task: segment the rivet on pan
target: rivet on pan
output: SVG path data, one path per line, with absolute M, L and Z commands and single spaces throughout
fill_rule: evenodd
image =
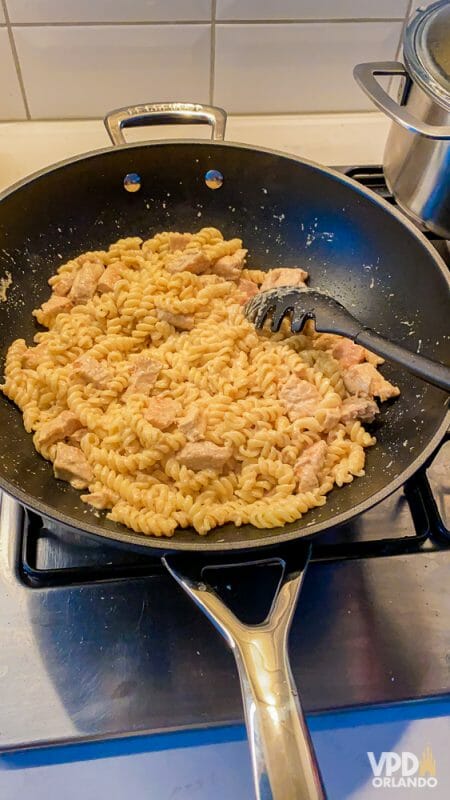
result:
M 222 187 L 224 178 L 221 172 L 217 170 L 208 170 L 205 174 L 205 182 L 208 187 L 214 190 L 218 189 Z
M 141 186 L 141 178 L 139 174 L 135 173 L 129 173 L 125 175 L 123 182 L 125 190 L 132 193 L 140 190 Z

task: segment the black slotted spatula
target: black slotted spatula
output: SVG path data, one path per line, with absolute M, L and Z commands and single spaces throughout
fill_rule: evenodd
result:
M 388 360 L 401 366 L 419 378 L 450 393 L 450 367 L 412 352 L 382 336 L 361 323 L 340 303 L 328 295 L 312 290 L 286 286 L 259 292 L 244 307 L 245 316 L 260 330 L 268 317 L 272 317 L 271 330 L 277 333 L 285 316 L 290 316 L 292 333 L 300 333 L 308 319 L 314 320 L 316 331 L 342 335 Z

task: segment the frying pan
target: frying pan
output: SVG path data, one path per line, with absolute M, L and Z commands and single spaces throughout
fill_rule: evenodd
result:
M 104 121 L 115 146 L 71 159 L 37 173 L 0 194 L 0 276 L 12 275 L 6 303 L 0 302 L 0 336 L 2 360 L 11 341 L 18 336 L 30 341 L 36 329 L 30 312 L 48 297 L 47 280 L 59 264 L 86 250 L 99 249 L 120 237 L 135 235 L 150 237 L 160 229 L 193 230 L 206 225 L 220 228 L 226 238 L 240 236 L 251 253 L 250 267 L 267 268 L 301 265 L 311 273 L 310 285 L 333 295 L 366 325 L 411 349 L 445 363 L 449 356 L 449 275 L 446 267 L 426 238 L 404 217 L 369 190 L 333 170 L 280 153 L 223 141 L 226 117 L 222 109 L 181 103 L 138 106 L 113 112 Z M 157 549 L 172 575 L 215 624 L 234 651 L 241 680 L 257 797 L 281 800 L 324 797 L 324 790 L 290 672 L 286 646 L 290 623 L 308 561 L 310 536 L 350 519 L 380 501 L 406 481 L 432 455 L 448 425 L 445 393 L 386 363 L 383 373 L 401 387 L 401 396 L 390 406 L 386 403 L 374 428 L 379 443 L 367 455 L 366 477 L 331 493 L 326 505 L 284 528 L 268 530 L 226 525 L 203 537 L 188 529 L 167 540 L 141 536 L 102 517 L 91 515 L 69 484 L 55 481 L 50 465 L 35 452 L 18 410 L 5 398 L 0 396 L 0 486 L 23 504 L 63 525 L 131 547 Z M 217 565 L 225 562 L 230 570 L 239 567 L 244 577 L 251 566 L 263 581 L 261 566 L 279 564 L 283 571 L 265 622 L 249 625 L 237 619 L 214 588 Z M 212 126 L 212 140 L 179 140 L 126 145 L 121 130 L 126 126 L 173 122 L 206 122 Z M 204 179 L 210 169 L 224 176 L 215 190 Z

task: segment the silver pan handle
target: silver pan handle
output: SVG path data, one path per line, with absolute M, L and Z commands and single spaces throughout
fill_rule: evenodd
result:
M 412 115 L 405 106 L 399 105 L 394 99 L 389 96 L 376 79 L 377 76 L 396 76 L 410 79 L 404 66 L 399 62 L 379 62 L 377 63 L 363 63 L 356 65 L 353 71 L 355 79 L 358 84 L 378 108 L 385 113 L 394 121 L 406 129 L 432 139 L 450 139 L 450 127 L 433 125 L 424 122 Z
M 299 700 L 290 667 L 287 648 L 288 635 L 310 553 L 309 547 L 302 568 L 290 573 L 285 570 L 266 620 L 259 625 L 247 625 L 240 621 L 206 582 L 188 577 L 182 563 L 180 568 L 176 556 L 167 555 L 162 559 L 168 570 L 184 590 L 217 628 L 232 650 L 239 672 L 252 764 L 254 783 L 257 800 L 325 800 L 325 793 L 309 733 Z
M 108 113 L 104 119 L 104 124 L 113 144 L 117 146 L 127 143 L 123 133 L 123 128 L 168 124 L 208 124 L 212 127 L 211 136 L 212 141 L 220 141 L 224 139 L 227 116 L 226 112 L 218 107 L 199 104 L 174 102 L 170 103 L 153 103 L 119 108 Z

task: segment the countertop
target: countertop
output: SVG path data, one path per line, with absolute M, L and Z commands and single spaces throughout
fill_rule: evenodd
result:
M 115 800 L 129 795 L 139 800 L 253 800 L 248 751 L 244 728 L 237 727 L 195 732 L 136 738 L 3 755 L 0 759 L 0 797 L 4 800 L 15 800 L 27 795 L 37 800 L 60 797 L 70 800 Z M 450 765 L 447 752 L 450 735 L 450 699 L 424 703 L 323 715 L 308 720 L 330 800 L 409 799 L 418 792 L 418 797 L 448 798 L 450 788 Z M 381 114 L 373 113 L 265 117 L 230 117 L 226 138 L 284 151 L 329 165 L 381 163 L 388 122 Z M 54 122 L 0 123 L 0 190 L 47 165 L 83 152 L 108 146 L 109 142 L 101 120 L 65 121 Z M 431 746 L 437 765 L 438 786 L 431 790 L 374 788 L 367 752 L 410 751 L 420 756 L 427 746 Z M 172 138 L 208 135 L 207 129 L 152 128 L 151 138 Z M 129 139 L 145 138 L 144 131 L 134 131 Z

